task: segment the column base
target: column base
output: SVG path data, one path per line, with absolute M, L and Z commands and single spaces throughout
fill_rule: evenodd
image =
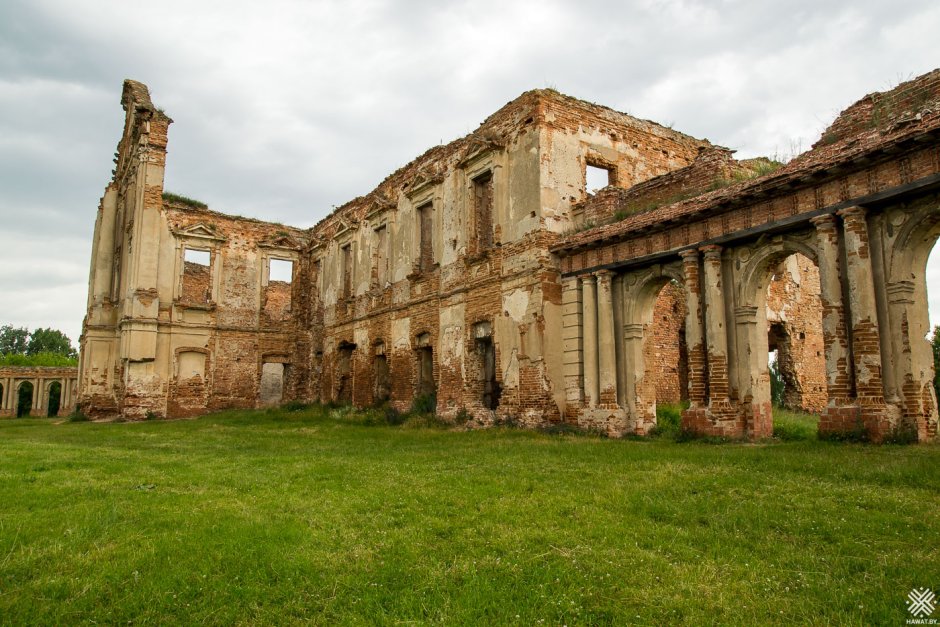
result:
M 682 431 L 687 435 L 702 437 L 719 437 L 735 439 L 740 439 L 746 437 L 744 418 L 728 400 L 712 401 L 708 407 L 690 407 L 682 412 L 681 421 Z
M 907 425 L 902 419 L 902 412 L 898 406 L 885 403 L 883 399 L 874 397 L 861 397 L 847 402 L 830 404 L 822 413 L 819 425 L 819 438 L 824 439 L 858 441 L 869 441 L 875 443 L 889 441 L 901 443 L 912 443 L 921 439 L 917 425 Z

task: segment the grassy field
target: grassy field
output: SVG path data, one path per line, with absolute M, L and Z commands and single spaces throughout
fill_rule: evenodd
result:
M 0 420 L 0 623 L 160 623 L 483 624 L 904 624 L 906 595 L 912 587 L 940 588 L 940 446 L 876 446 L 798 440 L 751 445 L 672 441 L 668 437 L 641 441 L 505 430 L 463 432 L 408 426 L 372 426 L 345 411 L 308 411 L 229 412 L 191 421 L 120 424 L 61 423 L 40 419 Z

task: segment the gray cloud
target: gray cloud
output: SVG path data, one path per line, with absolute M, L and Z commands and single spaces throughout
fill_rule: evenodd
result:
M 149 84 L 155 102 L 175 120 L 170 132 L 166 189 L 204 200 L 218 210 L 309 227 L 338 204 L 369 191 L 389 173 L 433 145 L 468 133 L 491 112 L 527 89 L 546 86 L 673 126 L 678 130 L 739 150 L 739 155 L 788 154 L 807 148 L 840 110 L 867 92 L 886 88 L 936 65 L 935 34 L 940 23 L 940 8 L 925 0 L 907 1 L 903 9 L 873 0 L 852 3 L 658 0 L 623 3 L 547 0 L 450 2 L 358 0 L 350 2 L 190 2 L 167 0 L 151 11 L 129 1 L 6 1 L 0 7 L 0 238 L 6 269 L 0 275 L 8 321 L 31 326 L 59 326 L 76 338 L 83 315 L 91 230 L 123 121 L 119 103 L 122 79 L 130 77 Z M 931 282 L 940 285 L 940 256 L 931 265 Z M 940 323 L 940 294 L 933 294 L 935 321 Z

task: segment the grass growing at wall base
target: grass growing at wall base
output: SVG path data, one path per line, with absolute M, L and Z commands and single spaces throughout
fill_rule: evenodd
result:
M 363 414 L 346 409 L 305 408 L 225 412 L 195 420 L 104 424 L 30 419 L 0 421 L 0 622 L 13 624 L 134 623 L 497 624 L 904 624 L 910 588 L 936 586 L 940 560 L 934 540 L 940 532 L 940 446 L 881 447 L 810 440 L 717 446 L 660 439 L 629 441 L 505 429 L 461 432 L 438 428 L 367 425 Z

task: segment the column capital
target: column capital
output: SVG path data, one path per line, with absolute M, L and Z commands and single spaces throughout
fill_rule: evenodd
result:
M 695 248 L 690 248 L 679 252 L 679 256 L 686 262 L 693 261 L 693 262 L 697 260 L 699 256 L 699 250 Z
M 699 249 L 703 254 L 706 260 L 716 260 L 720 259 L 722 251 L 723 250 L 721 246 L 714 244 L 704 246 Z
M 596 275 L 593 273 L 586 273 L 576 276 L 584 283 L 592 283 L 596 282 Z
M 863 219 L 868 211 L 863 207 L 857 205 L 838 210 L 837 214 L 845 220 L 849 221 Z
M 836 219 L 835 214 L 823 214 L 810 219 L 810 222 L 815 226 L 818 231 L 836 231 Z

